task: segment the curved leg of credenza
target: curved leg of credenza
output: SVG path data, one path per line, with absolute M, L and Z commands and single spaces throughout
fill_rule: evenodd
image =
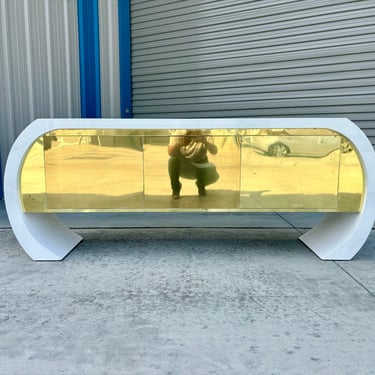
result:
M 365 183 L 362 200 L 362 207 L 360 212 L 356 213 L 347 212 L 327 213 L 323 220 L 313 228 L 299 238 L 303 242 L 322 259 L 327 260 L 351 260 L 361 248 L 366 241 L 372 229 L 375 218 L 375 172 L 374 174 L 375 160 L 374 153 L 371 145 L 363 134 L 359 133 L 357 138 L 353 136 L 352 138 L 353 144 L 358 145 L 358 150 L 362 150 L 362 153 L 358 152 L 362 162 L 362 169 Z
M 306 244 L 319 258 L 326 260 L 351 260 L 361 248 L 366 241 L 371 231 L 374 220 L 374 214 L 367 210 L 359 213 L 328 213 L 319 224 L 301 236 L 300 240 Z
M 5 202 L 8 218 L 14 233 L 18 241 L 27 254 L 34 260 L 48 261 L 49 260 L 62 260 L 82 239 L 81 237 L 66 226 L 52 213 L 25 213 L 22 208 L 20 196 L 20 177 L 22 162 L 25 154 L 27 150 L 38 136 L 40 136 L 40 131 L 36 131 L 30 128 L 25 130 L 15 141 L 9 154 L 4 177 L 4 192 Z
M 62 260 L 83 238 L 64 225 L 54 214 L 44 213 L 31 213 L 15 212 L 14 207 L 10 212 L 8 209 L 8 215 L 15 235 L 18 241 L 28 255 L 34 260 L 43 261 Z

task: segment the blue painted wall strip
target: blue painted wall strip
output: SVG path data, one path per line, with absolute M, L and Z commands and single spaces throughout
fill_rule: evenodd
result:
M 2 176 L 1 161 L 1 156 L 0 159 L 0 200 L 3 199 L 3 183 Z
M 79 47 L 80 67 L 81 102 L 81 116 L 85 118 L 101 117 L 101 99 L 100 76 L 100 53 L 99 30 L 98 0 L 77 0 L 78 18 Z
M 118 13 L 119 35 L 119 43 L 120 87 L 121 116 L 124 118 L 132 118 L 132 97 L 131 92 L 132 88 L 131 83 L 131 47 L 130 24 L 130 0 L 118 0 Z

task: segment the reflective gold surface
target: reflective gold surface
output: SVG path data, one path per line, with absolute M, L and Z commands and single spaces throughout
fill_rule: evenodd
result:
M 57 133 L 57 140 L 50 149 L 45 151 L 45 171 L 47 202 L 47 206 L 49 210 L 69 208 L 90 210 L 120 208 L 127 209 L 143 207 L 143 158 L 142 147 L 139 137 L 130 136 L 126 137 L 121 136 L 71 135 L 61 136 Z
M 363 197 L 364 181 L 363 173 L 358 155 L 353 149 L 353 146 L 343 137 L 343 147 L 340 156 L 340 171 L 339 178 L 338 201 L 338 211 L 355 211 L 355 207 L 361 207 Z
M 23 206 L 26 212 L 46 212 L 48 208 L 46 198 L 45 170 L 44 157 L 43 137 L 41 137 L 31 147 L 24 161 L 20 178 L 20 182 Z
M 161 210 L 207 210 L 306 211 L 355 212 L 360 210 L 364 184 L 361 165 L 357 153 L 349 142 L 337 133 L 326 129 L 241 129 L 181 130 L 101 129 L 63 129 L 46 134 L 35 142 L 26 156 L 21 173 L 21 193 L 24 210 L 28 212 Z M 203 154 L 191 164 L 193 158 L 187 161 L 192 168 L 189 173 L 180 171 L 181 190 L 179 199 L 173 199 L 171 195 L 170 162 L 177 154 L 168 155 L 168 144 L 178 150 L 178 159 L 183 154 L 185 164 L 191 144 L 201 143 Z M 197 176 L 206 176 L 216 169 L 217 175 L 213 183 L 206 186 L 206 194 L 199 196 L 196 184 Z
M 262 136 L 252 136 L 252 143 L 258 147 L 262 146 L 266 149 L 274 150 L 274 145 L 278 145 L 280 151 L 287 147 L 295 151 L 292 156 L 278 157 L 268 155 L 252 147 L 242 147 L 241 184 L 241 208 L 274 209 L 292 209 L 315 210 L 324 209 L 333 210 L 337 209 L 337 202 L 340 156 L 340 138 L 333 136 Z

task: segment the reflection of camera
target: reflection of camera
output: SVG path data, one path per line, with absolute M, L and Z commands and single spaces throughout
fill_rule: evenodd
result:
M 188 130 L 186 131 L 185 140 L 185 145 L 186 145 L 192 142 L 197 143 L 207 143 L 207 139 L 205 135 L 202 134 L 201 130 L 197 129 L 199 130 Z

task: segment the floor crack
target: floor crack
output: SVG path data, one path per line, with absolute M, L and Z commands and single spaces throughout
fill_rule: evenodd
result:
M 375 294 L 372 292 L 362 283 L 352 275 L 343 267 L 336 261 L 333 261 L 342 271 L 346 273 L 349 277 L 366 291 L 373 297 L 375 297 Z
M 287 220 L 287 219 L 277 212 L 274 213 L 277 215 L 288 224 L 294 229 L 302 235 L 304 233 L 301 230 L 294 225 L 293 224 L 293 223 Z

